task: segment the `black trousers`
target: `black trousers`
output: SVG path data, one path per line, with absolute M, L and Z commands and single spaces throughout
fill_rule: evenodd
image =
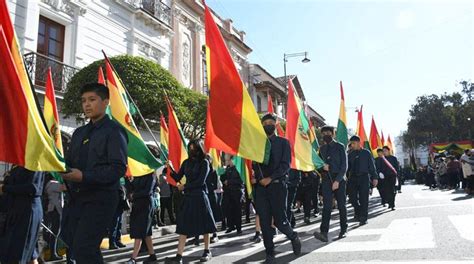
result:
M 322 183 L 323 205 L 322 220 L 320 230 L 323 233 L 327 233 L 329 230 L 329 226 L 331 215 L 333 198 L 335 198 L 337 202 L 339 212 L 340 222 L 341 231 L 347 231 L 347 220 L 346 197 L 346 181 L 344 180 L 339 183 L 339 187 L 336 191 L 332 191 L 332 181 L 326 173 L 322 178 Z
M 301 190 L 301 194 L 300 198 L 302 203 L 304 212 L 304 216 L 305 218 L 309 218 L 311 215 L 311 211 L 314 207 L 314 188 L 311 186 L 300 186 Z
M 296 194 L 297 186 L 288 186 L 287 205 L 286 213 L 289 221 L 292 227 L 295 226 L 295 217 L 292 210 L 292 206 L 295 200 Z
M 267 254 L 274 253 L 274 248 L 273 237 L 275 233 L 272 227 L 272 218 L 276 227 L 291 240 L 295 239 L 297 237 L 297 233 L 293 231 L 287 219 L 286 211 L 287 199 L 287 188 L 286 183 L 278 182 L 280 183 L 272 183 L 264 187 L 260 185 L 256 185 L 256 208 L 259 215 L 265 249 Z
M 66 242 L 70 247 L 68 254 L 71 253 L 77 264 L 100 264 L 104 263 L 100 249 L 100 245 L 116 211 L 118 203 L 118 198 L 115 191 L 111 192 L 107 191 L 98 191 L 96 192 L 79 194 L 80 197 L 75 197 L 76 201 L 69 206 L 74 206 L 66 211 L 72 212 L 63 223 L 65 231 L 70 235 Z
M 61 216 L 60 215 L 55 208 L 53 211 L 49 212 L 46 213 L 44 220 L 45 220 L 45 224 L 54 234 L 59 235 L 60 231 Z M 42 232 L 45 234 L 45 239 L 48 244 L 48 248 L 49 248 L 52 255 L 52 256 L 57 255 L 57 238 L 53 235 L 46 231 Z
M 353 207 L 355 216 L 359 219 L 360 222 L 366 221 L 368 217 L 368 205 L 370 184 L 369 175 L 359 175 L 357 176 L 351 177 L 348 181 L 349 200 Z
M 385 195 L 386 200 L 390 208 L 396 207 L 395 206 L 396 186 L 396 175 L 385 175 L 383 189 L 383 191 Z
M 224 202 L 226 207 L 227 219 L 227 228 L 234 228 L 240 231 L 242 226 L 242 209 L 243 191 L 238 189 L 226 189 L 224 193 Z
M 173 213 L 172 198 L 170 197 L 160 197 L 160 217 L 161 223 L 165 223 L 165 213 L 167 210 L 168 216 L 169 218 L 172 223 L 175 223 L 175 218 Z
M 386 196 L 384 188 L 385 183 L 385 179 L 380 179 L 378 180 L 377 189 L 378 190 L 381 200 L 381 204 L 383 205 L 387 203 L 386 198 Z
M 319 213 L 319 206 L 318 208 L 319 201 L 319 197 L 320 181 L 320 177 L 318 176 L 313 182 L 311 193 L 312 203 L 314 211 L 314 213 Z

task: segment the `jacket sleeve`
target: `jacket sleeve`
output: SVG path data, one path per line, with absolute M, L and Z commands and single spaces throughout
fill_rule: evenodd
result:
M 89 184 L 107 185 L 119 180 L 119 179 L 125 175 L 127 166 L 127 135 L 123 129 L 117 129 L 112 132 L 109 137 L 107 141 L 107 150 L 108 160 L 107 164 L 103 164 L 96 167 L 90 170 L 83 171 L 83 182 Z
M 375 167 L 375 162 L 373 157 L 371 153 L 367 151 L 367 154 L 369 158 L 368 165 L 368 169 L 371 180 L 379 179 L 378 174 Z
M 177 183 L 181 181 L 181 180 L 184 176 L 184 169 L 186 166 L 187 160 L 186 160 L 181 164 L 180 169 L 178 172 L 175 172 L 171 167 L 171 165 L 168 169 L 172 170 L 171 171 L 170 175 Z
M 281 176 L 282 175 L 287 175 L 290 168 L 291 158 L 291 151 L 289 143 L 287 140 L 283 140 L 282 149 L 282 156 L 280 161 L 278 165 L 271 175 L 269 176 L 273 179 L 274 179 Z
M 335 179 L 336 181 L 341 182 L 343 179 L 344 181 L 344 176 L 346 173 L 348 165 L 347 156 L 347 155 L 344 148 L 342 144 L 338 144 L 339 148 L 339 155 L 341 167 L 340 166 L 339 171 Z
M 209 165 L 207 160 L 203 160 L 205 161 L 201 162 L 199 173 L 199 175 L 196 180 L 192 181 L 187 181 L 183 188 L 186 190 L 191 190 L 200 188 L 203 186 L 204 186 L 206 180 L 209 172 Z

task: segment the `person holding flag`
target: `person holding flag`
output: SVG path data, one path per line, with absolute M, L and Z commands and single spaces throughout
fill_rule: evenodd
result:
M 107 228 L 111 221 L 119 202 L 116 194 L 120 184 L 120 178 L 125 175 L 127 168 L 127 144 L 128 138 L 126 133 L 120 125 L 106 116 L 106 110 L 109 104 L 109 91 L 107 87 L 98 83 L 91 83 L 83 86 L 80 92 L 83 111 L 90 122 L 86 125 L 77 128 L 73 134 L 66 162 L 70 172 L 62 174 L 62 178 L 68 183 L 70 196 L 69 201 L 64 209 L 64 213 L 62 238 L 69 247 L 68 254 L 68 261 L 74 259 L 78 264 L 85 263 L 103 263 L 100 245 Z
M 395 211 L 395 206 L 396 184 L 399 172 L 399 163 L 396 157 L 390 154 L 390 148 L 387 146 L 383 146 L 383 152 L 384 156 L 381 157 L 382 161 L 380 171 L 385 177 L 384 181 L 384 192 L 386 196 L 386 200 L 390 209 Z
M 255 190 L 256 194 L 256 209 L 259 215 L 262 232 L 266 254 L 266 263 L 275 263 L 275 256 L 273 238 L 275 230 L 272 227 L 272 218 L 275 226 L 291 240 L 294 254 L 301 255 L 301 243 L 297 233 L 291 227 L 286 215 L 287 193 L 286 179 L 288 176 L 291 160 L 291 152 L 290 145 L 287 139 L 275 135 L 276 125 L 276 117 L 270 113 L 262 117 L 261 121 L 265 131 L 271 143 L 270 154 L 270 161 L 266 164 L 256 163 L 254 169 L 257 182 Z
M 224 186 L 223 201 L 223 205 L 226 209 L 227 229 L 226 233 L 230 233 L 236 230 L 238 235 L 242 234 L 242 218 L 241 211 L 244 192 L 244 184 L 234 163 L 232 155 L 226 154 L 225 157 L 226 169 L 224 174 L 219 177 Z
M 347 227 L 346 190 L 346 179 L 347 161 L 346 146 L 334 140 L 335 135 L 334 131 L 334 127 L 328 126 L 321 127 L 322 136 L 325 144 L 320 147 L 320 155 L 325 163 L 322 172 L 322 183 L 323 207 L 322 220 L 319 232 L 314 233 L 315 238 L 324 242 L 328 242 L 328 237 L 329 225 L 333 203 L 333 197 L 335 197 L 339 211 L 340 223 L 340 228 L 339 239 L 346 237 Z
M 204 252 L 200 260 L 202 262 L 206 262 L 210 260 L 212 255 L 209 249 L 210 239 L 210 234 L 217 231 L 213 215 L 208 198 L 207 193 L 206 180 L 208 176 L 210 167 L 208 159 L 206 159 L 204 149 L 200 140 L 193 140 L 188 143 L 188 149 L 189 157 L 181 164 L 179 172 L 173 172 L 172 176 L 176 182 L 180 182 L 182 178 L 186 175 L 186 183 L 177 185 L 178 190 L 184 192 L 184 198 L 181 206 L 181 210 L 177 213 L 176 220 L 176 232 L 179 236 L 178 248 L 176 256 L 171 258 L 166 258 L 165 263 L 183 263 L 182 257 L 187 237 L 192 237 L 204 235 Z

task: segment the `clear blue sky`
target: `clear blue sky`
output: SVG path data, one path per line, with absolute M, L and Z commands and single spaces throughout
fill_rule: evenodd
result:
M 364 120 L 367 133 L 369 133 L 371 116 L 374 115 L 378 126 L 387 135 L 398 136 L 401 130 L 405 130 L 410 108 L 415 102 L 418 95 L 449 92 L 460 90 L 456 83 L 462 79 L 474 79 L 474 1 L 458 1 L 454 0 L 438 1 L 391 1 L 379 0 L 375 1 L 303 0 L 207 0 L 206 3 L 223 17 L 231 18 L 237 28 L 247 33 L 247 42 L 253 51 L 250 57 L 251 62 L 260 64 L 275 76 L 283 76 L 283 53 L 308 51 L 311 63 L 301 64 L 301 58 L 291 58 L 287 66 L 288 74 L 297 74 L 300 80 L 309 104 L 325 117 L 329 124 L 336 125 L 339 112 L 339 80 L 343 81 L 345 92 L 348 124 L 350 128 L 354 128 L 356 123 L 356 115 L 354 107 L 364 104 Z

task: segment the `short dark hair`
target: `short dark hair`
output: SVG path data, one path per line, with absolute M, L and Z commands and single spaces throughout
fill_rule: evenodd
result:
M 391 150 L 388 146 L 384 146 L 383 149 L 390 151 Z
M 332 133 L 333 134 L 334 134 L 335 128 L 332 126 L 323 126 L 321 129 L 321 133 L 328 131 Z
M 88 83 L 83 86 L 80 91 L 81 97 L 84 93 L 89 92 L 93 92 L 97 94 L 102 100 L 109 99 L 109 91 L 107 87 L 103 84 L 97 83 Z
M 200 160 L 201 160 L 205 159 L 205 155 L 204 148 L 202 141 L 203 140 L 197 139 L 190 141 L 187 146 L 188 152 L 191 145 L 194 145 L 196 147 L 198 156 L 196 157 Z
M 262 123 L 267 120 L 270 119 L 276 122 L 277 118 L 276 117 L 273 113 L 268 113 L 264 115 L 261 119 L 261 121 Z
M 356 135 L 355 135 L 351 137 L 350 140 L 351 141 L 360 142 L 360 137 Z
M 383 149 L 382 148 L 378 148 L 377 151 L 377 153 L 382 152 L 383 152 Z

